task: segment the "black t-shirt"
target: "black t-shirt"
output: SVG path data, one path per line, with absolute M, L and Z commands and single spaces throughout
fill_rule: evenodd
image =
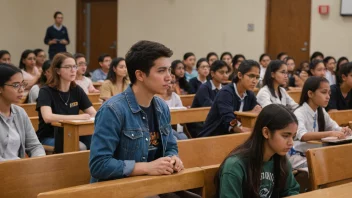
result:
M 162 155 L 162 144 L 159 130 L 158 122 L 157 120 L 154 106 L 153 101 L 152 101 L 150 106 L 146 108 L 141 106 L 140 107 L 146 114 L 146 118 L 148 122 L 150 138 L 150 141 L 148 151 L 148 162 L 152 161 L 161 157 Z
M 37 101 L 36 111 L 37 109 L 39 116 L 39 128 L 37 132 L 38 138 L 41 139 L 47 137 L 54 137 L 54 128 L 49 122 L 48 124 L 44 122 L 40 109 L 43 106 L 50 106 L 53 114 L 70 115 L 78 115 L 80 110 L 84 110 L 92 106 L 92 104 L 89 100 L 88 96 L 85 93 L 82 88 L 78 86 L 73 87 L 72 86 L 68 92 L 62 92 L 53 87 L 45 86 L 40 89 Z

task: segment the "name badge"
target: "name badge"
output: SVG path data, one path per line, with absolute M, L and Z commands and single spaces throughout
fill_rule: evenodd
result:
M 70 108 L 77 106 L 78 106 L 78 102 L 72 102 L 74 103 L 70 103 Z

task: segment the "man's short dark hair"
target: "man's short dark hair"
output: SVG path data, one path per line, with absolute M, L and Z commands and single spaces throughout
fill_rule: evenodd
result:
M 169 58 L 173 55 L 173 51 L 162 44 L 156 42 L 143 40 L 134 44 L 127 53 L 125 59 L 131 84 L 134 84 L 136 81 L 135 71 L 138 70 L 144 72 L 148 77 L 151 67 L 155 66 L 154 65 L 154 61 L 161 57 L 165 57 Z
M 98 59 L 99 64 L 100 62 L 104 62 L 104 59 L 107 57 L 112 57 L 108 54 L 104 53 L 105 54 L 101 54 Z
M 80 53 L 76 53 L 75 55 L 74 53 L 74 58 L 76 62 L 78 58 L 85 58 L 84 54 Z
M 61 14 L 62 15 L 64 14 L 60 11 L 56 11 L 54 14 L 54 19 L 56 19 L 57 15 Z

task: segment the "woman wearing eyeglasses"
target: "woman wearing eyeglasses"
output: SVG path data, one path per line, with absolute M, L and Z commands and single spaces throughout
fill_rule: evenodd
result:
M 257 61 L 249 60 L 244 60 L 238 68 L 238 72 L 233 81 L 233 82 L 223 87 L 217 94 L 214 100 L 206 120 L 203 128 L 198 135 L 198 137 L 203 137 L 221 135 L 227 134 L 234 133 L 246 132 L 247 130 L 241 127 L 241 123 L 237 119 L 233 111 L 242 111 L 261 112 L 261 107 L 257 104 L 257 100 L 252 90 L 254 89 L 260 78 L 260 67 Z
M 101 87 L 101 91 L 100 95 L 101 99 L 106 100 L 112 97 L 113 96 L 125 91 L 130 83 L 128 76 L 127 70 L 126 63 L 124 58 L 119 57 L 113 59 L 110 65 L 109 71 L 107 75 L 107 78 L 103 83 Z
M 288 107 L 292 111 L 298 107 L 298 104 L 288 95 L 286 91 L 283 87 L 288 83 L 288 69 L 286 64 L 282 61 L 278 60 L 275 60 L 270 62 L 264 76 L 263 85 L 264 85 L 259 91 L 257 95 L 257 100 L 260 105 L 264 108 L 266 106 L 270 104 L 281 104 Z
M 96 112 L 83 89 L 75 84 L 76 73 L 77 71 L 77 66 L 72 55 L 68 53 L 58 53 L 52 61 L 50 69 L 51 74 L 46 85 L 40 89 L 36 109 L 39 113 L 39 128 L 37 134 L 43 145 L 55 146 L 55 152 L 57 153 L 62 152 L 62 131 L 61 133 L 62 128 L 55 129 L 51 124 L 53 122 L 57 122 L 61 120 L 89 120 L 90 118 L 95 116 Z M 80 136 L 80 150 L 85 150 L 90 148 L 90 142 L 91 136 Z M 84 113 L 82 114 L 78 114 L 81 109 Z M 53 130 L 57 130 L 56 134 Z
M 26 112 L 21 107 L 14 105 L 22 99 L 26 85 L 24 82 L 22 73 L 20 69 L 11 65 L 5 64 L 0 64 L 0 161 L 10 160 L 24 158 L 26 153 L 29 157 L 44 156 L 45 154 L 43 147 L 39 141 Z

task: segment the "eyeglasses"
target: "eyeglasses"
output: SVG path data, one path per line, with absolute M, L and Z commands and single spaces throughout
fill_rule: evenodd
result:
M 67 66 L 62 66 L 59 68 L 63 68 L 73 70 L 73 69 L 76 70 L 78 69 L 78 66 L 76 65 L 65 65 Z
M 228 75 L 228 71 L 218 70 L 217 72 L 221 74 L 221 75 L 225 75 L 223 74 Z
M 257 80 L 261 80 L 260 76 L 258 76 L 254 74 L 244 74 L 247 75 L 252 81 L 253 79 Z
M 7 86 L 12 86 L 14 89 L 19 90 L 21 88 L 25 89 L 27 87 L 28 83 L 22 82 L 24 83 L 20 83 L 8 84 L 3 84 Z

